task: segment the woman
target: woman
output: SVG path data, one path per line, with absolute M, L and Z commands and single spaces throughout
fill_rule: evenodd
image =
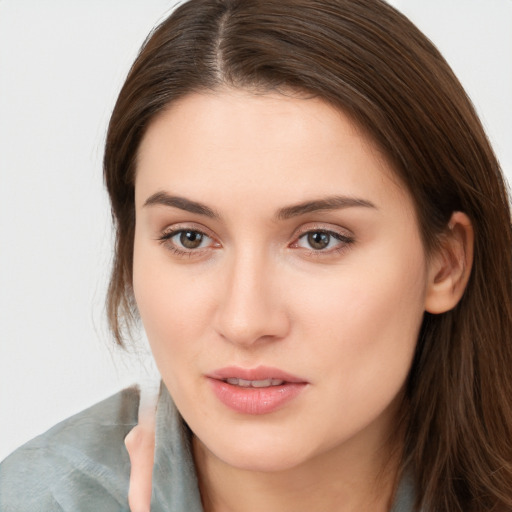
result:
M 121 345 L 132 320 L 140 313 L 163 383 L 157 411 L 152 484 L 152 510 L 508 510 L 512 508 L 511 387 L 510 369 L 511 238 L 508 200 L 499 167 L 470 103 L 445 61 L 409 21 L 380 0 L 344 1 L 219 1 L 193 0 L 184 4 L 153 32 L 130 71 L 111 118 L 105 153 L 105 177 L 117 230 L 116 254 L 108 301 L 109 318 L 116 338 Z M 34 499 L 49 509 L 118 509 L 125 505 L 129 468 L 122 441 L 137 419 L 137 397 L 130 391 L 81 416 L 75 429 L 64 428 L 6 460 L 1 470 L 3 501 L 11 506 L 14 488 L 23 481 L 17 468 L 31 456 L 30 481 L 39 485 L 19 508 Z M 47 478 L 58 464 L 58 480 Z

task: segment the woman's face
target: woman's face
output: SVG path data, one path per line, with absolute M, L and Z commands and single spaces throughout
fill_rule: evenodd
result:
M 212 94 L 192 94 L 175 103 L 152 122 L 140 147 L 136 181 L 136 227 L 134 251 L 134 288 L 137 304 L 161 375 L 184 418 L 209 454 L 232 466 L 263 471 L 285 469 L 332 453 L 347 458 L 375 454 L 393 432 L 399 399 L 409 370 L 423 315 L 429 272 L 411 199 L 379 152 L 346 116 L 320 100 L 227 90 Z

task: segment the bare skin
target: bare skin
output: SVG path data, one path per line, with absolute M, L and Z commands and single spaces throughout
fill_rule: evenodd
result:
M 125 444 L 130 458 L 131 468 L 128 499 L 131 512 L 150 512 L 150 506 L 152 486 L 152 472 L 154 457 L 155 435 L 155 410 L 148 408 L 139 413 L 139 422 L 129 433 L 125 439 Z
M 185 98 L 158 117 L 149 128 L 140 148 L 136 181 L 136 228 L 134 254 L 134 293 L 161 377 L 194 435 L 193 448 L 204 507 L 207 512 L 302 511 L 388 511 L 392 502 L 398 465 L 389 442 L 396 427 L 396 415 L 424 312 L 441 313 L 454 307 L 462 295 L 471 269 L 473 238 L 471 225 L 464 213 L 454 212 L 439 251 L 426 257 L 417 225 L 412 198 L 396 180 L 384 158 L 344 115 L 321 101 L 273 94 L 256 96 L 244 91 L 220 91 L 215 94 L 194 94 Z M 253 368 L 262 365 L 280 368 L 307 381 L 304 393 L 280 409 L 266 414 L 242 414 L 221 403 L 211 391 L 211 374 L 215 369 L 235 365 Z M 154 434 L 143 420 L 126 442 L 132 463 L 130 502 L 133 512 L 149 511 Z M 183 232 L 202 242 L 196 246 L 183 246 Z M 172 195 L 187 198 L 187 205 L 165 198 Z M 312 246 L 312 241 L 323 238 L 326 247 Z M 333 207 L 332 195 L 344 198 Z

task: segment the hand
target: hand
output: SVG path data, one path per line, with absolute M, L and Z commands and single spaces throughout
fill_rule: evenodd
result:
M 129 455 L 131 466 L 128 500 L 131 512 L 150 512 L 150 507 L 152 488 L 152 473 L 154 458 L 155 434 L 155 420 L 156 412 L 154 407 L 147 407 L 139 410 L 139 422 L 128 434 L 125 439 L 125 444 Z

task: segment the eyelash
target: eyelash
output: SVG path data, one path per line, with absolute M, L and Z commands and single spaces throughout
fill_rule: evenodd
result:
M 165 248 L 178 256 L 185 257 L 191 257 L 200 255 L 208 247 L 193 249 L 179 248 L 172 240 L 175 236 L 184 234 L 185 233 L 193 233 L 212 240 L 214 239 L 202 230 L 188 227 L 178 227 L 162 233 L 158 240 Z
M 323 228 L 312 228 L 310 227 L 296 235 L 295 240 L 289 247 L 296 248 L 303 248 L 307 256 L 314 257 L 319 257 L 342 253 L 355 241 L 353 237 L 341 234 L 341 233 Z M 157 240 L 168 250 L 180 257 L 190 257 L 199 256 L 207 249 L 212 247 L 200 247 L 192 249 L 181 248 L 171 241 L 176 236 L 189 232 L 209 239 L 213 241 L 213 238 L 200 229 L 189 228 L 185 227 L 179 227 L 163 232 Z M 325 249 L 309 249 L 299 246 L 299 241 L 307 237 L 312 234 L 318 234 L 330 236 L 329 243 L 334 239 L 340 242 L 335 248 Z M 213 248 L 221 247 L 217 241 L 217 247 Z
M 296 241 L 291 244 L 291 247 L 295 247 L 299 248 L 299 241 L 307 237 L 312 234 L 317 234 L 326 235 L 332 239 L 336 239 L 339 243 L 336 247 L 324 250 L 325 249 L 302 248 L 307 252 L 307 256 L 316 257 L 329 256 L 342 253 L 348 250 L 349 246 L 355 242 L 354 238 L 350 236 L 342 234 L 341 233 L 323 228 L 313 228 L 309 227 L 297 236 Z

